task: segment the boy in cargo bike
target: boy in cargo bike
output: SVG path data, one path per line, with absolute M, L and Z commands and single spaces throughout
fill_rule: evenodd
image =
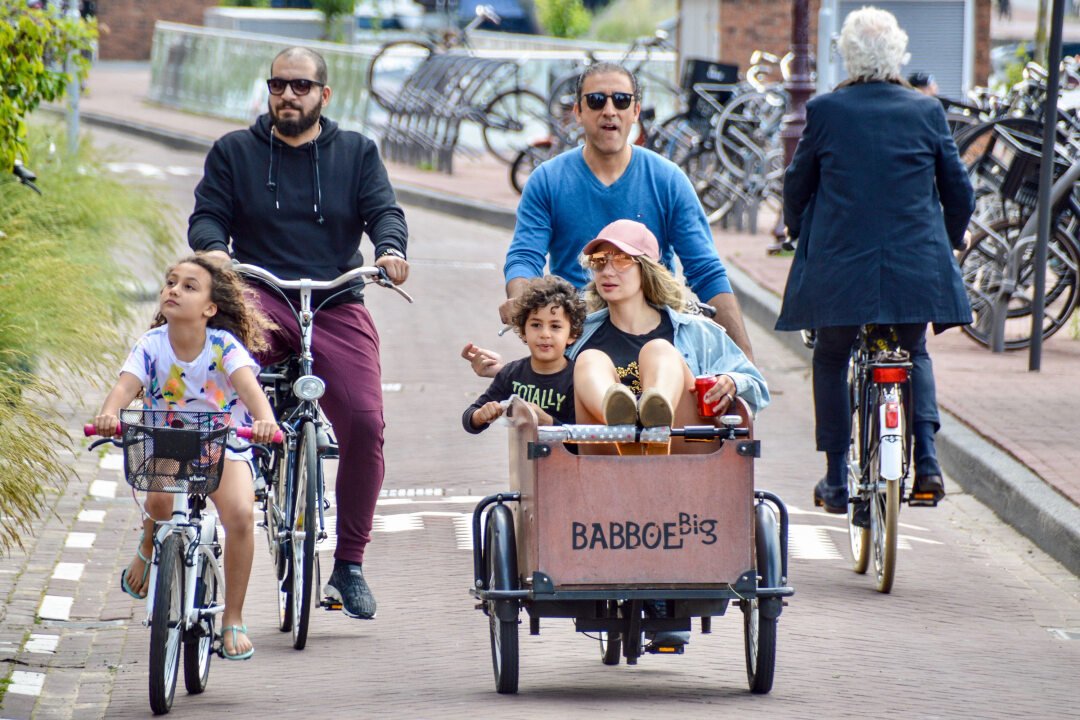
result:
M 660 264 L 657 240 L 644 224 L 621 219 L 607 226 L 583 250 L 583 262 L 593 275 L 585 295 L 591 310 L 581 336 L 567 352 L 575 361 L 574 382 L 577 425 L 541 426 L 526 404 L 515 398 L 510 408 L 510 490 L 480 501 L 473 517 L 475 594 L 489 619 L 496 688 L 501 694 L 518 691 L 518 611 L 528 611 L 531 634 L 538 634 L 542 617 L 573 617 L 577 631 L 598 635 L 604 664 L 635 663 L 642 653 L 682 653 L 692 617 L 702 617 L 702 632 L 709 632 L 711 617 L 724 614 L 730 601 L 737 601 L 744 616 L 748 678 L 754 693 L 771 690 L 775 653 L 776 623 L 783 597 L 793 593 L 786 585 L 787 510 L 777 496 L 753 488 L 753 460 L 760 446 L 752 437 L 752 417 L 770 401 L 765 379 L 721 327 L 699 315 L 688 314 L 682 285 Z M 579 455 L 566 450 L 566 443 L 578 445 Z

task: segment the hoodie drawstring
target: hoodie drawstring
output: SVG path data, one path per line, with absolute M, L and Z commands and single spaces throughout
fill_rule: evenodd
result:
M 321 185 L 319 169 L 319 161 L 318 146 L 316 141 L 311 141 L 311 155 L 314 174 L 314 186 L 315 200 L 314 211 L 317 217 L 317 223 L 321 225 L 324 224 L 324 218 L 320 210 L 321 202 Z
M 322 201 L 321 196 L 321 182 L 319 168 L 319 152 L 318 152 L 317 138 L 309 144 L 309 156 L 311 160 L 313 171 L 313 191 L 314 199 L 313 210 L 318 224 L 323 225 L 325 221 L 320 209 Z M 280 210 L 280 204 L 277 191 L 277 183 L 274 178 L 273 162 L 274 158 L 274 129 L 271 125 L 270 132 L 270 156 L 266 188 L 275 194 L 275 208 Z

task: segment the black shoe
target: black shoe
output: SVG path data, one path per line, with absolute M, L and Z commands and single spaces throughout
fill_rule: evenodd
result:
M 945 492 L 942 475 L 938 474 L 928 474 L 924 475 L 916 475 L 911 495 L 909 499 L 909 504 L 916 505 L 936 506 L 939 501 L 945 497 Z
M 334 569 L 324 589 L 325 595 L 341 603 L 343 613 L 348 617 L 360 619 L 374 619 L 376 614 L 376 601 L 364 578 L 361 565 L 348 563 L 341 561 L 335 561 Z
M 852 524 L 857 527 L 866 528 L 870 528 L 870 504 L 865 499 L 857 498 L 851 501 L 852 507 Z
M 847 490 L 846 486 L 834 486 L 827 484 L 827 478 L 822 478 L 815 486 L 813 495 L 815 507 L 824 507 L 826 512 L 834 514 L 847 514 Z

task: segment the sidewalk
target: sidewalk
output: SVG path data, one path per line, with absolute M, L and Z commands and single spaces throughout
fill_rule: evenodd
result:
M 944 426 L 938 438 L 939 452 L 947 474 L 1075 573 L 1080 574 L 1080 447 L 1076 437 L 1080 423 L 1080 339 L 1074 338 L 1075 330 L 1065 328 L 1044 344 L 1041 373 L 1029 373 L 1027 351 L 995 355 L 955 331 L 929 339 Z M 143 102 L 149 83 L 149 66 L 107 63 L 94 68 L 81 104 L 82 120 L 137 133 L 188 148 L 207 148 L 214 139 L 244 124 L 172 111 Z M 506 167 L 489 161 L 456 161 L 454 176 L 397 165 L 388 167 L 401 201 L 511 229 L 517 197 L 509 185 Z M 772 327 L 791 259 L 765 254 L 771 238 L 714 230 L 715 239 L 746 315 L 765 327 Z M 800 344 L 796 334 L 782 334 L 789 347 Z M 772 227 L 762 219 L 761 228 Z

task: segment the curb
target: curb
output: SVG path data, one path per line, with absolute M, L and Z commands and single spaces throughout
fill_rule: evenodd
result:
M 942 426 L 937 437 L 940 461 L 946 473 L 967 492 L 989 507 L 1004 521 L 1022 533 L 1071 572 L 1080 576 L 1080 508 L 1012 457 L 975 432 L 959 418 L 945 410 L 940 410 Z M 441 194 L 425 188 L 404 183 L 394 183 L 399 201 L 437 212 L 506 229 L 513 229 L 517 217 L 514 211 L 493 204 Z M 745 316 L 765 328 L 772 328 L 780 311 L 780 299 L 736 267 L 728 264 L 727 271 Z M 212 146 L 213 140 L 94 113 L 82 113 L 79 118 L 87 123 L 147 138 L 177 149 L 204 151 Z M 799 333 L 781 332 L 776 334 L 785 347 L 809 364 L 812 354 L 803 344 Z M 59 110 L 43 107 L 48 113 L 63 114 Z

